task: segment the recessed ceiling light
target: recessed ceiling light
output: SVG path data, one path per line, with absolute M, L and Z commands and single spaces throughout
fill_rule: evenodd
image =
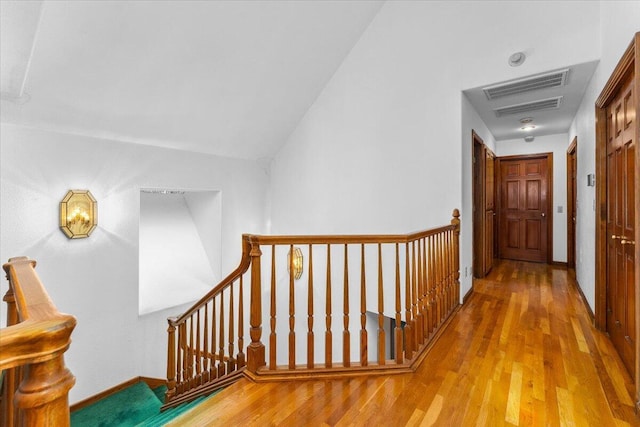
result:
M 526 56 L 524 52 L 517 52 L 515 53 L 514 53 L 509 57 L 508 62 L 510 66 L 515 67 L 522 65 L 525 61 L 526 60 Z
M 531 123 L 533 122 L 533 118 L 531 117 L 524 117 L 526 118 L 522 118 L 518 121 L 523 124 Z
M 536 128 L 536 126 L 532 124 L 528 124 L 520 128 L 520 130 L 525 131 L 531 131 Z
M 529 135 L 525 137 L 524 136 L 524 141 L 528 143 L 534 141 L 534 136 L 530 135 Z

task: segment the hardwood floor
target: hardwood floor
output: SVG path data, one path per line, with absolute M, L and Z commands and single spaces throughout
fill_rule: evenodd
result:
M 421 425 L 454 426 L 623 426 L 640 425 L 633 408 L 633 382 L 606 336 L 594 328 L 572 279 L 562 267 L 512 261 L 501 261 L 486 278 L 475 282 L 475 291 L 426 358 L 416 373 L 391 376 L 365 377 L 331 381 L 305 381 L 282 383 L 256 383 L 243 379 L 174 421 L 174 426 L 249 425 L 323 426 L 328 425 L 385 426 Z

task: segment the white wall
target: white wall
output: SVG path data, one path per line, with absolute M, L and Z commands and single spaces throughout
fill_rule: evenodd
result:
M 471 266 L 471 206 L 470 129 L 477 126 L 461 94 L 462 90 L 489 83 L 511 79 L 598 58 L 599 5 L 595 2 L 534 2 L 387 2 L 272 162 L 272 182 L 270 187 L 272 232 L 276 233 L 407 232 L 449 223 L 452 208 L 460 208 L 463 227 L 462 268 Z M 519 49 L 530 55 L 523 66 L 514 68 L 507 65 L 508 56 Z M 491 138 L 486 131 L 476 128 L 490 147 Z M 463 293 L 470 288 L 470 278 L 463 278 Z
M 553 261 L 562 262 L 567 262 L 567 218 L 566 214 L 567 202 L 566 179 L 566 151 L 570 142 L 567 134 L 552 135 L 537 137 L 530 143 L 526 143 L 523 139 L 507 140 L 496 142 L 496 156 L 522 155 L 553 152 L 553 203 L 551 208 L 553 213 L 553 228 L 552 232 L 553 240 Z M 562 213 L 558 213 L 558 206 L 562 207 Z
M 600 24 L 601 43 L 600 52 L 601 60 L 587 89 L 578 112 L 569 130 L 569 141 L 577 136 L 578 140 L 577 156 L 578 160 L 577 180 L 578 184 L 577 189 L 576 277 L 592 310 L 595 306 L 595 187 L 586 187 L 586 176 L 595 171 L 595 102 L 620 58 L 630 43 L 635 33 L 640 30 L 640 2 L 624 1 L 601 1 Z
M 71 391 L 70 402 L 75 402 L 139 375 L 161 378 L 166 377 L 166 317 L 182 313 L 184 306 L 138 317 L 138 232 L 140 188 L 171 188 L 220 190 L 222 195 L 222 270 L 227 273 L 237 266 L 241 255 L 241 232 L 264 233 L 264 201 L 268 179 L 266 172 L 256 162 L 232 159 L 43 131 L 5 124 L 0 127 L 1 167 L 1 222 L 0 259 L 24 255 L 38 261 L 37 271 L 60 311 L 75 315 L 79 321 L 65 360 L 78 381 Z M 58 228 L 58 206 L 67 189 L 90 189 L 98 202 L 98 227 L 88 239 L 68 240 Z M 2 280 L 0 293 L 6 292 L 6 281 Z

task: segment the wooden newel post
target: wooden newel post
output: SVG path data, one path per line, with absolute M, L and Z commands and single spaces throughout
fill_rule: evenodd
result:
M 75 378 L 65 366 L 62 352 L 49 360 L 43 362 L 26 365 L 24 371 L 24 377 L 15 396 L 16 407 L 21 411 L 22 425 L 29 426 L 58 427 L 66 427 L 70 425 L 70 414 L 68 400 L 68 393 L 75 383 Z
M 168 318 L 168 346 L 167 369 L 167 390 L 165 394 L 165 403 L 168 403 L 176 393 L 176 357 L 175 334 L 175 327 L 173 323 L 178 319 L 172 318 Z
M 0 387 L 0 395 L 3 397 L 0 400 L 0 425 L 5 426 L 14 426 L 16 414 L 14 410 L 13 401 L 19 379 L 18 372 L 20 368 L 13 368 L 5 371 L 4 378 Z M 18 316 L 15 301 L 15 296 L 11 287 L 10 287 L 2 300 L 7 303 L 7 326 L 11 326 L 18 323 Z
M 457 302 L 459 303 L 460 297 L 460 255 L 459 246 L 460 228 L 461 230 L 460 222 L 460 213 L 458 209 L 454 209 L 452 215 L 453 217 L 450 223 L 456 227 L 453 234 L 454 257 L 453 255 L 454 263 L 454 271 L 455 297 Z
M 251 342 L 247 349 L 247 369 L 252 372 L 256 372 L 258 368 L 265 365 L 265 346 L 261 341 L 262 327 L 261 274 L 261 252 L 259 243 L 250 239 L 251 274 L 250 328 L 250 336 Z

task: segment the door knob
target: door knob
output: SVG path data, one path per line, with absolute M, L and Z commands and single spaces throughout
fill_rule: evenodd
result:
M 621 235 L 620 236 L 616 235 L 611 235 L 611 239 L 613 240 L 620 239 L 626 239 L 626 237 Z
M 620 245 L 627 245 L 627 244 L 631 245 L 635 245 L 635 241 L 630 240 L 622 239 L 620 243 L 622 244 Z
M 542 212 L 544 213 L 541 213 L 542 218 L 543 217 L 546 217 L 546 213 Z

